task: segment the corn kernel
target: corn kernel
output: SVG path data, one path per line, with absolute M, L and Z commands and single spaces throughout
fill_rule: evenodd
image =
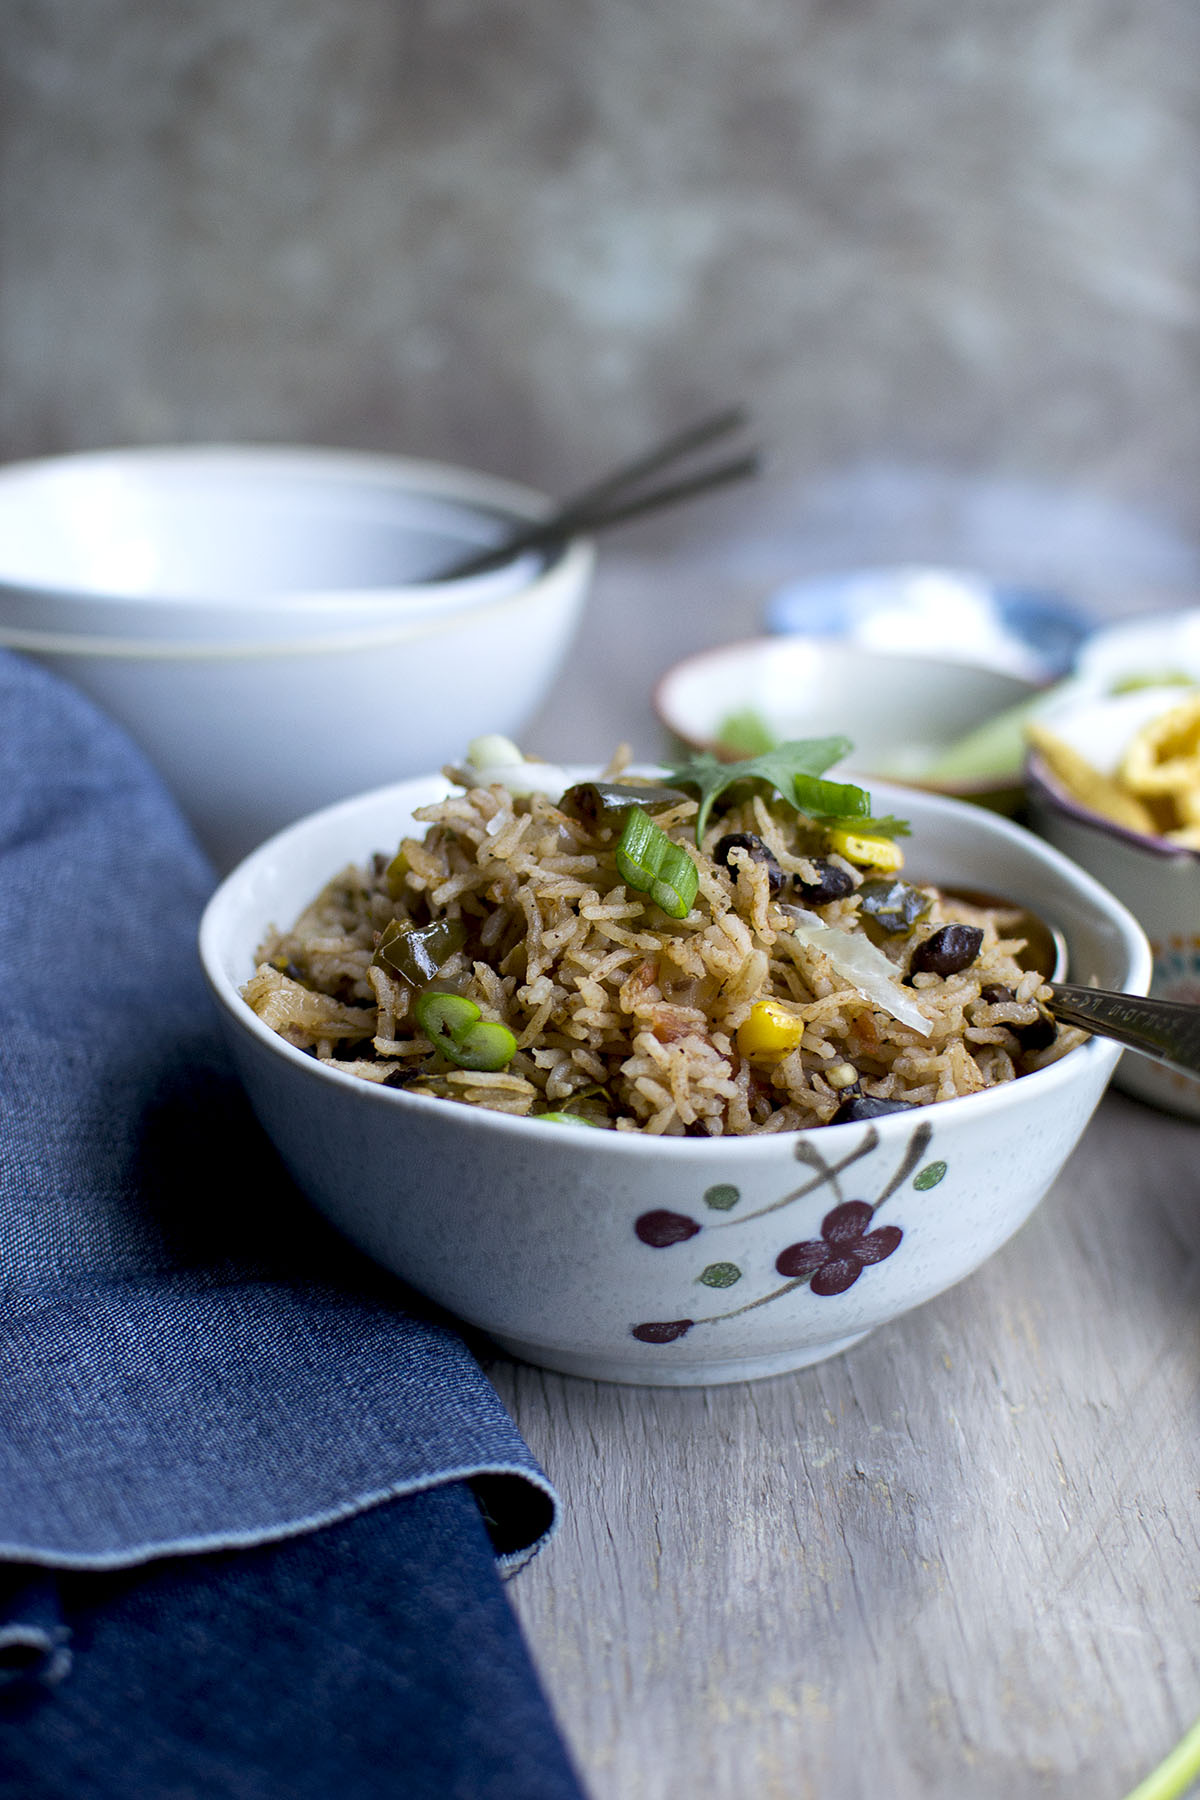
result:
M 824 1071 L 824 1077 L 828 1084 L 837 1091 L 841 1090 L 854 1084 L 858 1078 L 858 1072 L 854 1066 L 847 1062 L 841 1062 Z
M 737 1032 L 737 1046 L 742 1055 L 750 1059 L 767 1060 L 781 1057 L 800 1045 L 804 1034 L 804 1023 L 785 1007 L 774 1001 L 766 1000 L 755 1004 Z
M 894 872 L 903 866 L 904 856 L 897 842 L 890 838 L 860 835 L 841 828 L 836 828 L 830 832 L 830 843 L 833 849 L 854 864 L 878 869 L 885 872 Z

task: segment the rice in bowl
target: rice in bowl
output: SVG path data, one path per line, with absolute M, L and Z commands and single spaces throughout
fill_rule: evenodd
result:
M 634 777 L 620 754 L 599 782 L 574 785 L 511 750 L 448 771 L 458 790 L 417 812 L 425 832 L 336 875 L 288 930 L 270 930 L 243 995 L 260 1019 L 292 1044 L 365 1080 L 503 1112 L 655 1134 L 709 1136 L 790 1132 L 949 1099 L 1006 1083 L 1065 1054 L 1084 1034 L 1057 1026 L 1045 1009 L 1040 975 L 1021 966 L 1016 911 L 970 902 L 903 874 L 895 824 L 798 810 L 793 793 L 859 794 L 827 782 L 793 789 L 778 760 L 734 766 Z M 676 904 L 672 886 L 639 885 L 627 844 L 631 809 L 655 828 L 649 863 L 666 843 L 666 869 L 695 868 Z M 483 1058 L 461 1052 L 475 1018 L 493 1035 Z M 429 1028 L 444 1017 L 466 1019 L 462 1031 Z

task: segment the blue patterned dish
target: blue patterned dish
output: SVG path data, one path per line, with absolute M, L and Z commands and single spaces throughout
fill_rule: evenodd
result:
M 874 649 L 930 655 L 992 667 L 1042 684 L 1067 673 L 1091 626 L 1081 610 L 1058 593 L 994 581 L 970 572 L 915 565 L 841 571 L 797 580 L 776 593 L 766 605 L 765 626 L 771 633 L 843 637 Z

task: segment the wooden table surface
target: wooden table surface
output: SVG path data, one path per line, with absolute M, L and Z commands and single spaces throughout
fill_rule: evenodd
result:
M 704 1390 L 645 1389 L 590 1383 L 498 1360 L 491 1372 L 503 1398 L 565 1499 L 563 1529 L 508 1590 L 593 1800 L 1121 1800 L 1200 1714 L 1200 1564 L 1197 1437 L 1200 1360 L 1200 1185 L 1198 1128 L 1110 1092 L 1057 1183 L 1025 1228 L 974 1277 L 835 1359 L 786 1377 Z M 620 737 L 649 757 L 663 746 L 648 700 L 653 679 L 678 653 L 755 632 L 761 595 L 729 585 L 698 609 L 692 579 L 627 561 L 604 571 L 571 665 L 523 742 L 552 758 L 604 756 Z

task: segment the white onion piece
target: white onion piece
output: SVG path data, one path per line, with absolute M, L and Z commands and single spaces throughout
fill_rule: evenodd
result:
M 560 766 L 545 762 L 527 761 L 514 743 L 498 734 L 491 734 L 472 741 L 467 751 L 467 763 L 480 786 L 502 785 L 515 797 L 537 792 L 559 798 L 568 785 L 567 773 Z
M 793 934 L 804 943 L 828 956 L 833 967 L 849 984 L 883 1010 L 924 1036 L 931 1034 L 932 1024 L 921 1012 L 912 995 L 902 984 L 891 962 L 865 935 L 848 933 L 826 924 L 815 914 L 801 907 L 785 904 L 779 908 L 792 922 Z
M 481 786 L 502 785 L 516 798 L 538 792 L 559 799 L 568 785 L 568 779 L 564 770 L 556 765 L 530 762 L 517 765 L 498 765 L 478 769 L 477 780 Z

